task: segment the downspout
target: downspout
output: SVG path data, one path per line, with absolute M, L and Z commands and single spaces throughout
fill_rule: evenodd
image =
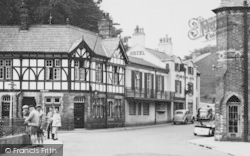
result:
M 156 100 L 155 101 L 155 125 L 157 123 L 156 118 L 156 112 L 157 114 L 156 110 L 157 96 L 157 90 L 155 89 L 155 94 L 155 96 L 154 96 Z M 156 82 L 156 69 L 155 68 L 155 83 Z M 156 83 L 155 84 L 154 87 L 154 88 L 157 88 L 156 87 Z

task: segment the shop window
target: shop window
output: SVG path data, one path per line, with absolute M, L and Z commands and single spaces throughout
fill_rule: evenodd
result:
M 12 98 L 8 95 L 6 95 L 2 97 L 2 118 L 9 118 L 10 112 L 10 105 L 11 99 L 9 98 Z
M 138 104 L 138 115 L 141 115 L 141 105 L 143 104 L 139 103 Z
M 103 98 L 96 98 L 98 99 L 94 99 L 94 104 L 93 102 L 92 109 L 93 117 L 96 118 L 103 118 L 104 116 L 104 111 L 105 99 Z
M 134 102 L 130 102 L 129 105 L 129 115 L 136 115 L 136 104 Z
M 149 104 L 148 103 L 144 103 L 143 106 L 143 115 L 149 115 Z
M 114 110 L 114 105 L 113 101 L 109 101 L 108 104 L 107 112 L 108 110 L 107 114 L 109 118 L 113 118 Z
M 121 109 L 122 103 L 122 99 L 115 99 L 115 116 L 118 118 L 122 117 L 121 116 Z

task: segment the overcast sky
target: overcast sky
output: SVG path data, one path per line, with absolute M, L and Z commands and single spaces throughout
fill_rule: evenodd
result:
M 167 33 L 172 39 L 173 43 L 174 55 L 182 57 L 195 49 L 209 45 L 215 45 L 215 40 L 206 43 L 204 39 L 194 40 L 189 39 L 188 35 L 188 31 L 191 29 L 188 24 L 190 19 L 199 17 L 208 18 L 215 16 L 212 10 L 220 6 L 220 0 L 103 0 L 101 5 L 101 9 L 105 11 L 110 13 L 115 23 L 120 23 L 119 29 L 120 28 L 124 29 L 123 30 L 122 36 L 131 36 L 137 24 L 138 25 L 144 28 L 146 35 L 146 46 L 155 50 L 158 46 L 159 38 L 164 37 Z

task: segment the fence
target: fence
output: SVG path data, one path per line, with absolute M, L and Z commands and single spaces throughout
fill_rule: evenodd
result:
M 12 135 L 15 135 L 25 133 L 26 129 L 25 125 L 24 124 L 24 119 L 20 118 L 11 118 L 13 119 L 7 118 L 2 118 L 4 119 L 0 119 L 0 138 Z

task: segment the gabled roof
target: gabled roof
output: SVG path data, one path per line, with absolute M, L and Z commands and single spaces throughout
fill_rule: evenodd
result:
M 103 56 L 107 56 L 101 44 L 102 38 L 96 34 L 87 30 L 76 27 L 69 25 L 31 25 L 28 30 L 20 30 L 18 26 L 0 26 L 0 51 L 5 52 L 69 52 L 70 50 L 76 43 L 82 39 L 87 43 L 91 50 L 97 54 Z
M 106 53 L 108 57 L 111 57 L 115 51 L 118 47 L 120 43 L 120 39 L 118 38 L 110 38 L 108 39 L 103 39 L 101 42 L 102 45 L 105 50 Z
M 164 68 L 162 68 L 153 64 L 149 62 L 144 60 L 145 59 L 133 57 L 129 56 L 128 58 L 130 63 L 141 65 L 150 67 L 154 68 L 163 69 L 164 71 Z
M 171 56 L 167 55 L 166 53 L 155 50 L 148 48 L 145 49 L 153 55 L 162 60 L 172 60 Z

